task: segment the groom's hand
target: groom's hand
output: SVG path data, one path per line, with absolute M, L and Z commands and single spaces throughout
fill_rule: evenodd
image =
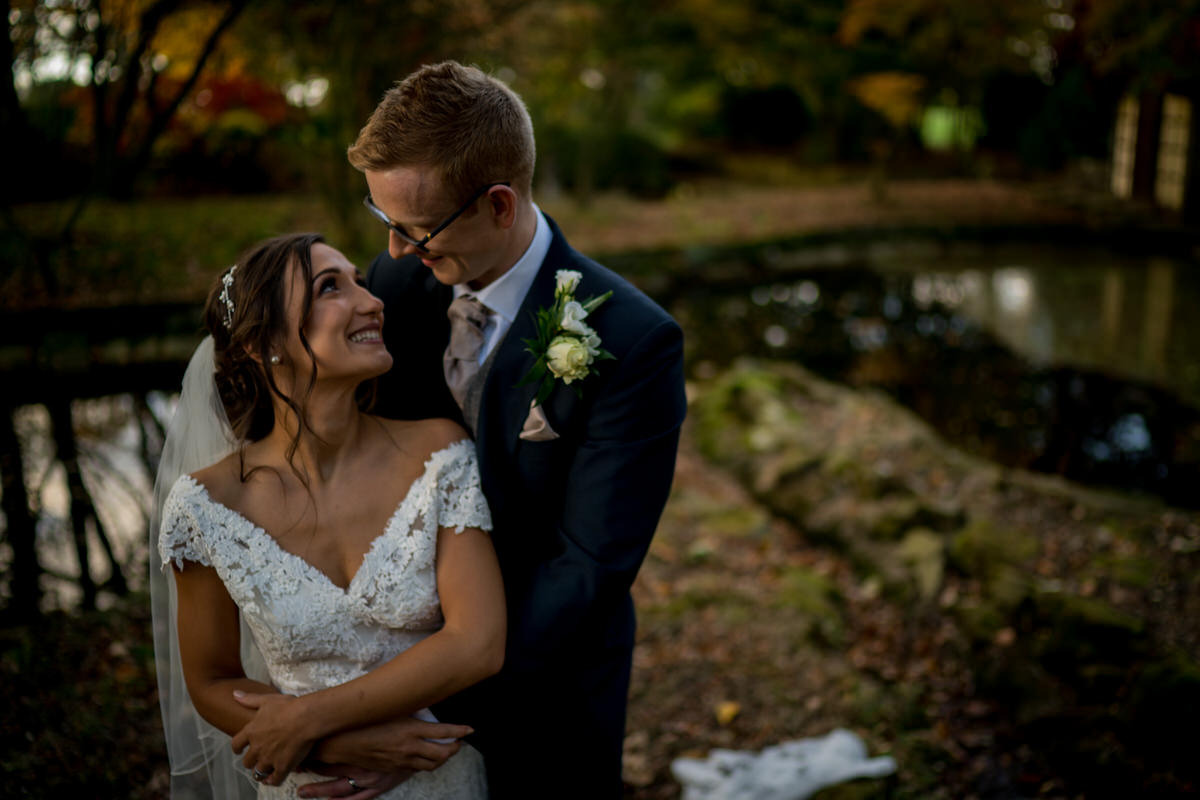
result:
M 308 771 L 330 776 L 331 780 L 313 782 L 301 785 L 297 791 L 298 796 L 305 798 L 318 798 L 327 797 L 345 800 L 370 800 L 401 784 L 414 773 L 410 771 L 384 772 L 365 769 L 346 764 L 305 763 L 305 767 Z
M 413 771 L 437 769 L 461 748 L 460 739 L 474 731 L 468 726 L 428 722 L 410 717 L 339 733 L 320 741 L 311 752 L 312 757 L 328 763 L 346 763 L 381 772 Z M 434 739 L 450 740 L 446 743 L 439 743 Z

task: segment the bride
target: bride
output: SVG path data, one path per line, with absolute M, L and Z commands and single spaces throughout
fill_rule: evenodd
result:
M 393 360 L 382 343 L 382 303 L 367 291 L 356 268 L 315 234 L 280 236 L 258 246 L 216 282 L 204 309 L 208 337 L 192 359 L 160 467 L 156 494 L 161 500 L 158 546 L 166 581 L 156 586 L 156 646 L 161 646 L 160 684 L 175 796 L 214 796 L 295 797 L 302 785 L 334 779 L 357 798 L 484 797 L 486 784 L 480 754 L 458 739 L 471 729 L 436 722 L 426 707 L 498 671 L 504 655 L 505 599 L 471 441 L 449 420 L 395 421 L 363 412 L 369 381 L 388 370 Z M 403 758 L 382 755 L 406 723 L 415 746 Z

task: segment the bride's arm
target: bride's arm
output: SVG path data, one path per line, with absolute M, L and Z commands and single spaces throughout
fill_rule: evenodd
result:
M 498 672 L 503 660 L 506 622 L 505 602 L 499 569 L 489 536 L 477 529 L 469 528 L 460 533 L 444 528 L 439 531 L 436 556 L 438 592 L 445 622 L 441 629 L 373 671 L 352 681 L 296 698 L 280 695 L 264 697 L 252 719 L 232 739 L 235 752 L 247 748 L 242 763 L 262 770 L 273 769 L 267 783 L 277 784 L 298 764 L 315 742 L 337 733 L 405 717 Z
M 232 736 L 254 717 L 255 712 L 240 705 L 233 697 L 233 692 L 277 693 L 272 686 L 246 678 L 240 659 L 240 630 L 238 610 L 214 568 L 194 562 L 184 562 L 184 568 L 174 567 L 178 604 L 177 630 L 182 665 L 188 692 L 197 711 L 211 724 Z

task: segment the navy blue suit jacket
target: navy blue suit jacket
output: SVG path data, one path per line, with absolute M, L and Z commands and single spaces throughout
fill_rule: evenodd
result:
M 505 584 L 509 616 L 506 662 L 501 674 L 435 709 L 441 719 L 472 724 L 487 762 L 493 796 L 619 796 L 621 746 L 635 623 L 629 589 L 646 553 L 669 491 L 681 425 L 685 415 L 682 333 L 675 320 L 627 281 L 572 249 L 551 220 L 552 244 L 514 323 L 501 343 L 486 381 L 475 435 L 482 482 L 493 516 L 493 538 Z M 450 334 L 446 311 L 453 295 L 414 256 L 396 261 L 381 253 L 368 272 L 368 288 L 385 302 L 384 338 L 396 364 L 380 381 L 377 413 L 398 418 L 462 417 L 444 382 L 441 358 Z M 552 304 L 557 270 L 574 269 L 583 275 L 575 295 L 582 300 L 611 290 L 614 294 L 587 319 L 616 360 L 596 362 L 594 373 L 580 383 L 582 397 L 560 383 L 542 406 L 559 439 L 543 443 L 518 438 L 537 386 L 517 386 L 535 361 L 522 340 L 534 337 L 534 311 Z

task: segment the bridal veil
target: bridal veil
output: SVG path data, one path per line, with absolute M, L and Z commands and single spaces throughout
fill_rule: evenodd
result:
M 163 504 L 177 478 L 219 461 L 238 447 L 218 395 L 214 378 L 214 343 L 208 335 L 197 348 L 186 370 L 176 411 L 170 423 L 155 483 L 150 529 L 150 581 L 154 638 L 160 702 L 171 773 L 171 797 L 175 800 L 237 800 L 256 797 L 256 785 L 231 750 L 230 737 L 204 720 L 193 707 L 184 682 L 176 627 L 177 603 L 173 570 L 160 561 L 158 543 Z M 265 665 L 244 622 L 241 631 L 241 656 L 247 676 L 267 681 Z

